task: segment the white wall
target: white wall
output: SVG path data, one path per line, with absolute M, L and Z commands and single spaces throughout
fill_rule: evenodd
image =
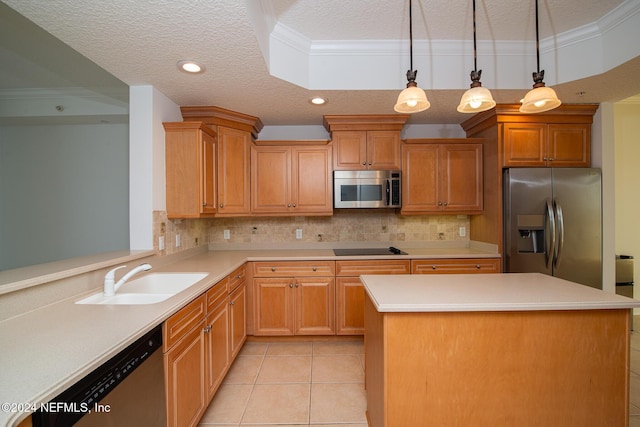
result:
M 638 258 L 640 258 L 640 224 L 637 218 L 640 210 L 640 192 L 638 188 L 640 183 L 640 117 L 640 98 L 636 97 L 632 100 L 616 103 L 614 108 L 615 114 L 615 178 L 616 182 L 615 189 L 615 254 L 634 255 L 634 264 L 635 282 L 638 283 Z
M 162 122 L 169 121 L 182 121 L 180 107 L 152 86 L 130 86 L 130 139 L 129 143 L 130 157 L 129 173 L 130 177 L 130 250 L 153 249 L 153 210 L 166 210 L 165 185 L 165 150 L 164 140 L 165 136 Z

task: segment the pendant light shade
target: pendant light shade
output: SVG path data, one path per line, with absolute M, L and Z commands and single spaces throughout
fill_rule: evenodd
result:
M 493 98 L 490 91 L 482 86 L 480 80 L 482 70 L 477 70 L 477 53 L 476 30 L 476 5 L 475 0 L 473 0 L 473 26 L 474 48 L 474 70 L 472 70 L 470 75 L 472 82 L 469 89 L 464 93 L 458 106 L 456 111 L 463 113 L 475 113 L 488 110 L 495 107 L 496 103 Z
M 536 45 L 537 71 L 532 74 L 534 83 L 533 88 L 525 96 L 519 111 L 523 113 L 538 113 L 551 110 L 561 105 L 561 102 L 552 88 L 546 87 L 543 81 L 544 77 L 544 70 L 540 70 L 539 59 L 539 38 L 538 15 L 538 0 L 535 0 Z
M 423 111 L 430 107 L 430 103 L 427 98 L 426 93 L 422 89 L 417 86 L 416 80 L 417 70 L 413 70 L 412 27 L 412 1 L 409 0 L 409 18 L 410 40 L 410 68 L 407 72 L 407 78 L 408 82 L 405 89 L 399 94 L 394 110 L 399 113 L 415 113 Z
M 426 110 L 430 107 L 430 103 L 427 98 L 426 93 L 422 89 L 418 87 L 415 81 L 416 70 L 413 74 L 413 78 L 410 77 L 411 69 L 407 73 L 409 82 L 406 88 L 399 95 L 396 103 L 394 107 L 394 110 L 399 113 L 414 113 Z

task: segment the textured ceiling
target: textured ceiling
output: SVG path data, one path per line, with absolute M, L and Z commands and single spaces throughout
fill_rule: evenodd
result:
M 180 105 L 214 105 L 260 117 L 266 125 L 320 125 L 324 114 L 389 114 L 401 87 L 396 90 L 309 90 L 270 75 L 259 28 L 255 24 L 255 5 L 261 6 L 266 12 L 257 18 L 266 28 L 279 23 L 311 40 L 398 40 L 408 42 L 408 2 L 403 0 L 245 0 L 117 0 L 106 2 L 98 0 L 0 0 L 55 36 L 128 85 L 152 85 Z M 414 40 L 472 40 L 471 0 L 423 1 L 414 0 Z M 535 37 L 533 0 L 478 0 L 477 31 L 479 40 L 531 40 Z M 590 102 L 615 101 L 640 93 L 640 83 L 636 77 L 640 69 L 640 61 L 637 57 L 603 74 L 553 86 L 565 102 Z M 540 0 L 540 38 L 545 38 L 593 24 L 625 2 L 619 0 Z M 426 90 L 433 107 L 412 117 L 408 123 L 459 123 L 469 117 L 454 110 L 466 86 L 444 90 Z M 177 71 L 176 62 L 181 59 L 197 59 L 206 65 L 208 71 L 201 75 L 188 75 Z M 493 90 L 496 101 L 506 103 L 517 102 L 530 86 L 520 90 L 508 89 Z M 320 107 L 310 106 L 309 99 L 316 92 L 330 99 L 327 105 Z

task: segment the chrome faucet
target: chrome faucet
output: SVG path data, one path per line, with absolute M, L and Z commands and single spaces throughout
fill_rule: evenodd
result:
M 115 280 L 115 273 L 118 269 L 125 268 L 127 265 L 120 266 L 115 268 L 111 270 L 105 275 L 104 282 L 104 290 L 103 292 L 104 296 L 113 296 L 122 285 L 129 279 L 134 275 L 142 271 L 149 271 L 152 267 L 150 264 L 146 263 L 138 266 L 134 268 L 123 276 L 118 282 L 114 284 Z

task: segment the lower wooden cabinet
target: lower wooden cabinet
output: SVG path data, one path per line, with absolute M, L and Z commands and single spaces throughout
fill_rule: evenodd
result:
M 247 301 L 246 282 L 244 281 L 229 295 L 229 316 L 230 320 L 229 339 L 229 351 L 230 359 L 233 360 L 238 354 L 247 338 L 246 317 Z
M 335 335 L 335 261 L 318 261 L 316 262 L 253 262 L 254 310 L 254 335 Z
M 221 383 L 230 365 L 230 332 L 229 305 L 228 297 L 224 296 L 218 304 L 208 315 L 206 321 L 205 332 L 206 376 L 207 402 L 211 400 L 217 389 Z
M 205 346 L 204 327 L 206 300 L 204 294 L 190 303 L 166 321 L 163 326 L 163 348 L 164 352 L 167 422 L 168 426 L 193 426 L 197 425 L 208 405 L 207 392 L 205 382 Z
M 167 403 L 167 425 L 179 427 L 197 425 L 231 365 L 246 339 L 246 289 L 245 270 L 243 265 L 231 275 L 216 283 L 211 288 L 168 319 L 163 326 L 166 399 Z
M 423 259 L 411 261 L 411 274 L 462 274 L 485 273 L 500 273 L 500 260 L 496 258 L 461 258 L 459 259 Z
M 360 275 L 369 274 L 410 274 L 410 260 L 351 261 L 336 261 L 336 335 L 364 335 L 364 302 L 365 294 L 364 287 L 359 278 Z

